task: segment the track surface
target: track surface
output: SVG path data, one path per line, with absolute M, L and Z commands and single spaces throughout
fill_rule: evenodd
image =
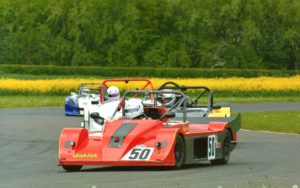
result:
M 58 138 L 62 128 L 67 127 L 78 127 L 82 117 L 64 117 L 62 108 L 44 108 L 32 109 L 29 108 L 25 109 L 0 109 L 0 188 L 11 187 L 52 187 L 79 188 L 120 187 L 125 188 L 144 187 L 221 187 L 260 187 L 271 184 L 277 187 L 292 187 L 294 184 L 300 186 L 300 135 L 295 135 L 241 131 L 239 133 L 239 144 L 233 152 L 229 164 L 224 166 L 212 166 L 206 162 L 196 165 L 188 166 L 181 170 L 174 170 L 171 168 L 151 168 L 129 167 L 85 167 L 81 172 L 71 173 L 64 172 L 61 167 L 56 167 L 58 148 L 57 150 Z M 244 110 L 240 107 L 239 112 Z

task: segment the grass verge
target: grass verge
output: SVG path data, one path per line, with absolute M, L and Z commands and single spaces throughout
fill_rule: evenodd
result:
M 0 108 L 16 108 L 35 107 L 52 107 L 63 106 L 64 104 L 64 102 L 65 96 L 52 96 L 54 95 L 49 96 L 45 95 L 29 96 L 15 96 L 11 95 L 13 96 L 1 96 L 0 99 Z
M 295 133 L 300 134 L 300 124 L 299 126 L 300 118 L 300 111 L 276 111 L 272 112 L 250 112 L 242 113 L 242 128 L 245 129 L 263 131 L 271 131 L 278 132 Z
M 299 102 L 300 100 L 300 96 L 268 96 L 270 97 L 265 96 L 241 97 L 225 97 L 219 96 L 221 97 L 214 97 L 214 103 L 222 103 L 226 102 L 231 103 L 251 103 L 268 102 Z
M 42 75 L 24 74 L 1 74 L 1 76 L 0 78 L 9 78 L 13 79 L 28 80 L 37 80 L 44 79 L 48 80 L 57 79 L 105 79 L 109 77 L 104 77 L 100 75 Z

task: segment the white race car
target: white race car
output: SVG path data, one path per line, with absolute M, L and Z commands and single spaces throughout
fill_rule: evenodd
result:
M 72 92 L 71 91 L 71 95 L 65 98 L 65 115 L 72 116 L 83 115 L 83 113 L 85 106 L 90 105 L 98 105 L 100 100 L 100 94 L 99 96 L 100 90 L 100 83 L 83 83 L 79 85 L 78 93 Z
M 114 111 L 120 103 L 120 97 L 119 99 L 120 94 L 118 89 L 114 85 L 121 83 L 129 84 L 126 88 L 130 88 L 130 82 L 135 84 L 132 87 L 139 85 L 139 88 L 133 88 L 139 90 L 149 90 L 153 91 L 154 89 L 152 84 L 150 80 L 142 78 L 127 78 L 125 79 L 112 79 L 104 80 L 101 84 L 100 89 L 99 104 L 95 105 L 91 103 L 87 103 L 84 107 L 84 119 L 81 126 L 87 128 L 90 132 L 94 132 L 97 134 L 102 132 L 104 121 L 109 120 L 114 113 Z M 142 99 L 134 98 L 129 101 L 127 100 L 125 109 L 129 111 L 132 110 L 132 115 L 134 115 L 137 106 L 142 105 Z M 115 112 L 115 119 L 122 116 L 121 112 Z M 114 88 L 114 93 L 110 93 L 110 88 Z M 112 100 L 112 97 L 116 97 L 116 99 Z M 146 99 L 149 101 L 150 99 Z

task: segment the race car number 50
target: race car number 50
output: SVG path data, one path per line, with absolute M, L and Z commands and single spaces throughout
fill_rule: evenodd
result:
M 143 147 L 145 148 L 136 147 L 134 148 L 127 153 L 122 159 L 123 160 L 149 160 L 153 152 L 154 148 L 149 148 Z

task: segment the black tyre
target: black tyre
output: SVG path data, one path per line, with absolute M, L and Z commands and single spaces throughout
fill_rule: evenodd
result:
M 225 135 L 225 136 L 222 149 L 222 158 L 220 159 L 215 160 L 211 160 L 210 162 L 215 165 L 227 164 L 230 158 L 231 148 L 230 150 L 231 144 L 231 134 L 229 130 L 227 129 L 226 128 Z
M 174 150 L 175 160 L 175 166 L 176 168 L 180 168 L 184 165 L 185 161 L 186 153 L 185 144 L 182 136 L 178 135 L 176 137 L 176 142 Z
M 68 171 L 69 172 L 74 172 L 78 171 L 83 167 L 80 165 L 73 165 L 71 166 L 62 166 L 64 170 Z

